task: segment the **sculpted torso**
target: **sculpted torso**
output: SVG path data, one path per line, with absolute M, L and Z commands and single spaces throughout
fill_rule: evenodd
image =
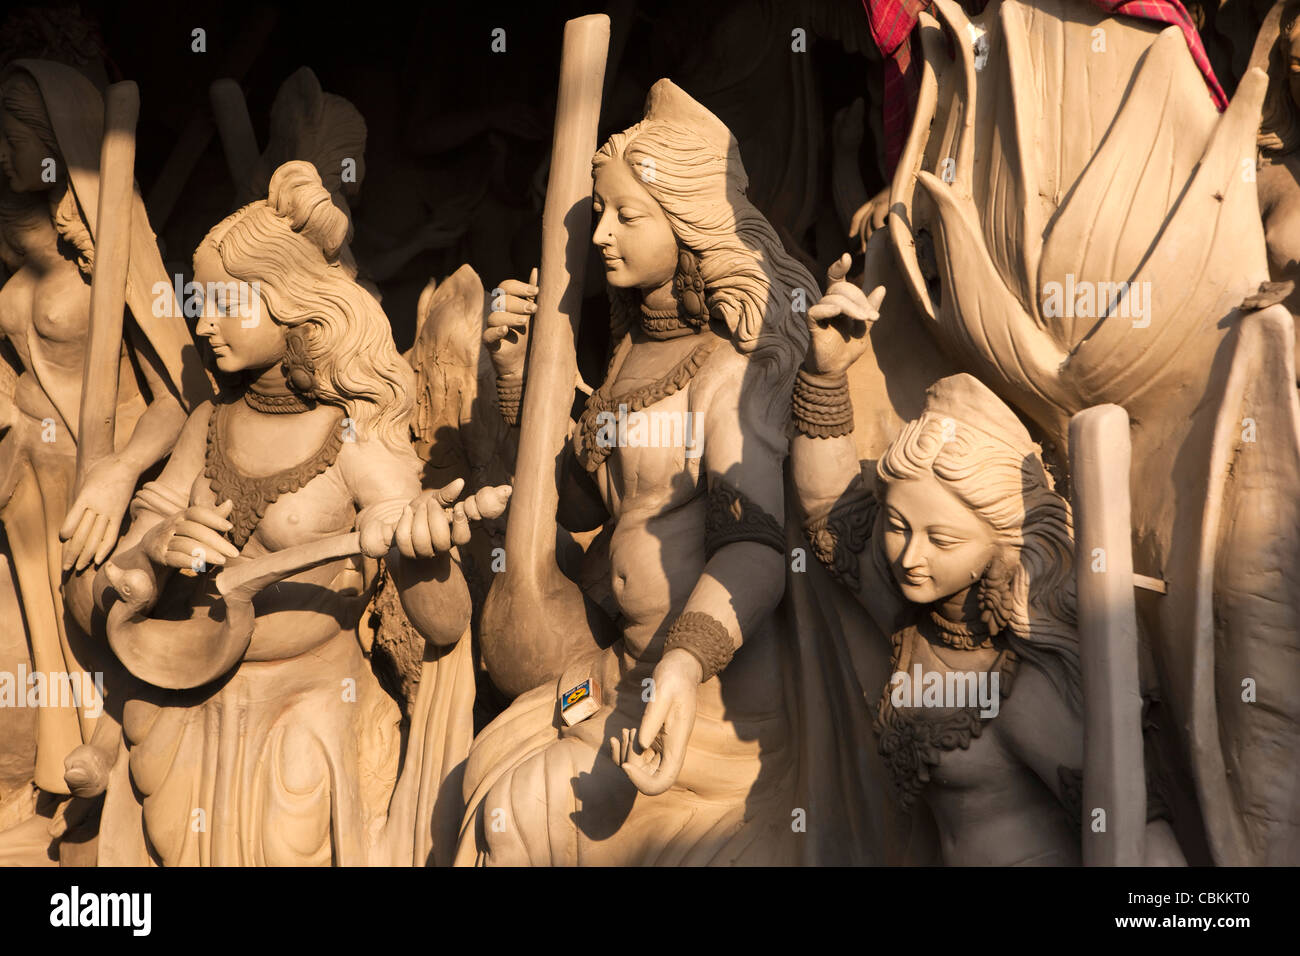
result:
M 75 262 L 57 254 L 40 254 L 34 249 L 29 251 L 27 262 L 0 289 L 0 330 L 14 348 L 24 367 L 13 398 L 18 408 L 39 420 L 58 415 L 48 396 L 47 389 L 57 389 L 65 407 L 75 410 L 79 404 L 89 317 L 90 288 Z M 124 373 L 119 384 L 119 403 L 133 397 L 138 391 L 134 376 Z M 39 360 L 48 374 L 48 380 L 37 379 L 33 363 L 33 340 L 39 341 Z M 48 239 L 52 247 L 55 237 L 51 226 Z
M 639 659 L 658 656 L 659 646 L 651 647 L 658 629 L 683 606 L 705 566 L 702 531 L 704 523 L 706 485 L 700 480 L 707 454 L 706 428 L 697 428 L 689 459 L 685 447 L 617 447 L 595 475 L 599 489 L 615 525 L 610 551 L 613 594 L 628 623 L 624 631 L 629 651 Z M 723 342 L 696 376 L 685 388 L 648 407 L 645 412 L 665 416 L 698 415 L 696 422 L 704 420 L 709 400 L 719 381 L 740 376 L 744 362 Z M 701 344 L 705 334 L 664 342 L 638 342 L 615 373 L 613 395 L 617 397 L 654 382 Z
M 348 532 L 354 526 L 359 500 L 348 482 L 363 462 L 370 480 L 383 481 L 396 495 L 418 487 L 413 478 L 378 442 L 342 442 L 335 462 L 297 490 L 282 495 L 269 505 L 235 560 L 252 559 L 306 542 Z M 353 624 L 360 612 L 365 580 L 356 559 L 342 559 L 292 575 L 254 599 L 257 621 L 245 661 L 281 660 L 304 653 Z M 266 416 L 238 401 L 229 407 L 222 435 L 227 459 L 246 476 L 259 477 L 293 468 L 315 455 L 341 425 L 341 411 L 327 405 L 293 416 Z M 188 477 L 190 505 L 219 505 L 205 471 L 208 427 L 213 406 L 205 406 L 192 416 L 169 466 Z M 220 598 L 212 591 L 194 605 L 197 609 L 216 604 Z
M 1044 673 L 1031 663 L 1021 662 L 1011 694 L 1002 700 L 996 718 L 985 721 L 981 735 L 972 738 L 968 748 L 944 751 L 923 795 L 938 828 L 943 860 L 949 865 L 1078 865 L 1079 841 L 1056 794 L 1044 781 L 1057 779 L 1057 767 L 1082 768 L 1082 727 L 1078 717 L 1070 714 Z M 937 646 L 918 638 L 912 642 L 912 666 L 920 662 L 923 673 L 989 671 L 998 655 L 997 649 L 963 651 Z M 948 711 L 920 707 L 919 719 L 941 719 Z

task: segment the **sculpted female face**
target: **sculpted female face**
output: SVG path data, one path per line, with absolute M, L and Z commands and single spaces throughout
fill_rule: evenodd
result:
M 0 169 L 7 178 L 10 188 L 17 192 L 33 192 L 49 189 L 53 183 L 41 179 L 45 168 L 44 161 L 48 158 L 54 158 L 35 132 L 5 111 L 0 111 Z
M 194 280 L 204 292 L 204 307 L 195 333 L 207 339 L 216 359 L 217 367 L 224 372 L 235 372 L 248 369 L 264 369 L 281 362 L 285 351 L 285 331 L 266 311 L 260 296 L 249 291 L 240 294 L 240 290 L 248 288 L 227 273 L 216 250 L 205 243 L 194 256 L 195 273 Z
M 594 180 L 593 208 L 597 219 L 593 240 L 603 257 L 608 284 L 617 288 L 655 289 L 670 281 L 675 273 L 678 259 L 677 242 L 665 213 L 623 161 L 607 161 L 597 167 Z
M 926 604 L 946 599 L 971 586 L 986 570 L 998 547 L 995 532 L 981 517 L 970 510 L 932 474 L 919 478 L 891 481 L 886 486 L 883 497 L 885 528 L 884 546 L 892 575 L 907 599 L 917 604 Z

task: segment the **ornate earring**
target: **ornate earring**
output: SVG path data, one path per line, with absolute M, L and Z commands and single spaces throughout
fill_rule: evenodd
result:
M 284 356 L 281 365 L 281 369 L 288 383 L 292 389 L 306 396 L 313 396 L 316 389 L 315 364 L 308 354 L 305 331 L 295 328 L 288 331 L 285 338 L 286 343 Z
M 705 324 L 709 317 L 704 280 L 698 258 L 690 249 L 682 248 L 679 252 L 678 267 L 674 275 L 673 284 L 674 295 L 684 316 L 694 325 L 699 326 Z
M 1009 625 L 1016 615 L 1015 594 L 1019 581 L 1019 568 L 1018 555 L 997 552 L 977 584 L 977 600 L 984 620 L 992 634 L 997 634 Z

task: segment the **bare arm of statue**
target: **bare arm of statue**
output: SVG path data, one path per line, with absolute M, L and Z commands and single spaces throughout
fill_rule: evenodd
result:
M 186 421 L 186 413 L 165 380 L 154 367 L 147 349 L 141 351 L 140 367 L 152 400 L 134 427 L 130 440 L 122 450 L 95 463 L 88 472 L 83 486 L 67 512 L 59 535 L 65 541 L 62 568 L 80 571 L 91 563 L 102 564 L 117 543 L 123 518 L 141 475 L 169 453 Z
M 384 557 L 388 561 L 408 618 L 425 639 L 439 645 L 454 643 L 463 634 L 470 617 L 470 598 L 453 545 L 469 541 L 469 527 L 462 505 L 450 521 L 444 510 L 455 502 L 464 484 L 460 478 L 438 491 L 420 491 L 417 460 L 414 455 L 402 457 L 376 439 L 345 444 L 339 459 L 345 479 L 360 510 L 357 520 L 363 551 L 373 557 Z

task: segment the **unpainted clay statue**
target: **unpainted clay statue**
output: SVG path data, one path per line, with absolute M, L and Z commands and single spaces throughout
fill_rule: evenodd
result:
M 953 0 L 937 0 L 920 18 L 921 77 L 916 115 L 892 187 L 887 237 L 922 322 L 953 357 L 1039 428 L 1047 456 L 1067 467 L 1069 419 L 1102 403 L 1121 406 L 1131 419 L 1133 570 L 1147 583 L 1137 595 L 1137 617 L 1150 659 L 1142 680 L 1165 712 L 1161 749 L 1179 763 L 1180 788 L 1197 796 L 1173 822 L 1181 843 L 1209 843 L 1209 857 L 1221 864 L 1296 862 L 1300 857 L 1300 771 L 1290 759 L 1300 744 L 1300 637 L 1300 408 L 1294 386 L 1294 321 L 1284 307 L 1257 296 L 1270 272 L 1252 160 L 1268 76 L 1258 65 L 1247 70 L 1222 114 L 1213 76 L 1194 60 L 1183 31 L 1115 16 L 1070 0 L 996 0 L 971 19 Z M 1060 63 L 1096 64 L 1062 73 Z M 1093 49 L 1097 29 L 1105 36 L 1104 50 Z M 1242 691 L 1258 681 L 1259 696 Z
M 421 492 L 418 460 L 410 444 L 413 375 L 394 347 L 386 315 L 339 261 L 350 227 L 310 163 L 295 161 L 275 171 L 268 198 L 244 207 L 213 228 L 195 253 L 195 281 L 218 294 L 207 299 L 197 333 L 207 340 L 229 387 L 190 416 L 165 469 L 135 498 L 133 525 L 95 581 L 112 648 L 148 687 L 126 703 L 123 725 L 129 756 L 114 768 L 103 815 L 101 863 L 183 865 L 411 864 L 432 859 L 431 808 L 469 743 L 473 689 L 467 633 L 471 607 L 454 548 L 469 539 L 469 521 L 502 513 L 509 488 L 488 489 L 456 504 L 463 482 Z M 359 641 L 357 624 L 384 557 L 410 622 L 428 643 L 402 771 L 398 707 L 380 686 Z
M 898 798 L 905 808 L 923 799 L 937 826 L 941 859 L 947 865 L 1077 865 L 1080 861 L 1080 818 L 1083 718 L 1069 504 L 1053 488 L 1034 442 L 1011 410 L 970 374 L 946 377 L 929 388 L 922 416 L 908 424 L 876 463 L 876 493 L 863 479 L 853 439 L 853 415 L 845 371 L 864 349 L 873 314 L 822 318 L 812 310 L 810 350 L 794 390 L 796 433 L 791 454 L 798 497 L 813 552 L 892 636 L 891 679 L 880 691 L 873 725 Z M 1167 822 L 1152 823 L 1148 862 L 1182 861 Z
M 814 279 L 784 251 L 772 228 L 745 197 L 745 175 L 736 142 L 725 126 L 669 80 L 651 88 L 642 122 L 610 138 L 593 159 L 595 232 L 612 300 L 615 345 L 608 372 L 573 429 L 559 519 L 571 531 L 613 524 L 605 559 L 621 632 L 611 648 L 569 663 L 560 677 L 524 694 L 478 736 L 466 770 L 467 815 L 456 862 L 494 864 L 644 864 L 792 862 L 816 853 L 791 820 L 800 808 L 794 691 L 782 676 L 792 672 L 793 636 L 777 614 L 786 577 L 783 473 L 790 390 L 807 338 L 803 317 L 791 308 L 794 295 L 819 296 Z M 514 280 L 500 284 L 505 297 L 488 330 L 507 416 L 524 383 L 524 352 L 538 287 Z M 556 713 L 558 705 L 591 700 L 593 713 L 579 721 Z
M 183 423 L 186 404 L 211 393 L 194 346 L 173 301 L 142 203 L 136 195 L 131 212 L 131 268 L 125 297 L 134 319 L 121 345 L 113 453 L 91 464 L 77 491 L 78 433 L 90 321 L 90 279 L 96 252 L 95 223 L 104 105 L 99 92 L 77 70 L 59 63 L 29 60 L 15 62 L 0 81 L 0 163 L 8 182 L 3 201 L 3 237 L 17 268 L 0 292 L 0 328 L 21 372 L 11 394 L 0 397 L 0 509 L 22 605 L 33 671 L 67 676 L 84 687 L 83 675 L 112 669 L 112 659 L 92 643 L 88 593 L 78 593 L 79 572 L 104 560 L 112 550 L 140 476 L 168 453 Z M 116 749 L 110 733 L 106 753 L 89 749 L 102 703 L 98 698 L 73 707 L 44 706 L 39 711 L 36 785 L 51 794 L 96 793 L 95 778 Z M 158 297 L 154 282 L 161 281 L 168 297 Z

